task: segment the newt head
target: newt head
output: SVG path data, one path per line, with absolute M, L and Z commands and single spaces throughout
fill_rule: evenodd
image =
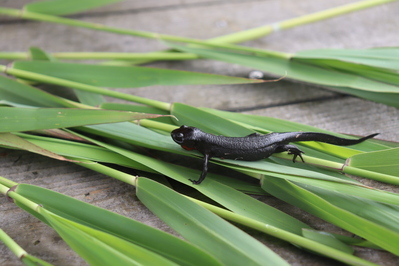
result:
M 195 135 L 197 129 L 193 127 L 182 125 L 181 127 L 172 131 L 171 134 L 172 139 L 183 148 L 187 150 L 192 150 L 196 149 L 196 133 Z

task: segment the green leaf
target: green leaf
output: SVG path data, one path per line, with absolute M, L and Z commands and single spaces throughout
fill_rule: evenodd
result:
M 321 66 L 319 67 L 334 69 L 341 72 L 346 72 L 361 76 L 372 80 L 376 80 L 385 83 L 389 83 L 395 85 L 399 85 L 399 76 L 396 72 L 396 69 L 390 70 L 392 69 L 387 69 L 376 66 L 371 66 L 365 65 L 344 61 L 332 59 L 304 59 L 300 58 L 302 59 L 297 59 L 298 61 L 306 63 Z
M 285 75 L 289 78 L 297 79 L 303 81 L 322 85 L 338 87 L 347 87 L 365 90 L 369 91 L 399 93 L 398 87 L 383 83 L 370 80 L 353 75 L 349 73 L 344 73 L 321 68 L 315 65 L 305 64 L 292 59 L 252 55 L 229 51 L 225 51 L 191 47 L 172 44 L 171 47 L 187 52 L 194 53 L 207 58 L 219 60 L 246 66 L 273 73 L 280 75 Z
M 262 186 L 267 192 L 279 198 L 327 221 L 337 225 L 368 240 L 381 247 L 395 254 L 399 255 L 399 248 L 397 244 L 399 240 L 399 230 L 396 229 L 398 216 L 398 207 L 381 204 L 367 200 L 326 190 L 319 189 L 310 185 L 302 186 L 286 180 L 268 177 L 263 179 Z
M 143 178 L 138 178 L 136 191 L 139 198 L 148 208 L 185 238 L 206 250 L 222 261 L 225 265 L 288 265 L 285 261 L 262 244 L 245 233 L 204 208 L 198 205 L 168 188 L 151 180 Z
M 91 265 L 157 265 L 178 265 L 152 252 L 130 242 L 106 233 L 63 218 L 50 212 L 43 208 L 39 208 L 38 211 L 57 232 L 72 249 L 73 249 L 84 259 Z
M 363 90 L 348 88 L 350 87 L 339 87 L 329 86 L 334 90 L 335 90 L 362 98 L 372 101 L 381 103 L 399 108 L 399 95 L 398 93 L 394 93 L 376 92 Z
M 191 200 L 224 218 L 225 219 L 232 221 L 268 234 L 272 236 L 280 238 L 293 244 L 323 255 L 348 264 L 351 265 L 377 265 L 370 262 L 326 245 L 304 237 L 302 236 L 296 235 L 267 224 L 243 216 L 238 214 L 232 213 L 226 210 L 206 203 L 201 201 L 190 198 Z M 350 237 L 345 237 L 346 242 L 347 240 L 355 240 L 350 243 L 356 242 L 358 244 L 359 240 Z M 338 237 L 336 239 L 342 239 L 341 235 L 333 235 Z M 369 242 L 363 240 L 359 241 L 365 242 L 370 246 Z
M 9 148 L 14 148 L 26 150 L 35 153 L 52 158 L 65 161 L 73 161 L 64 157 L 38 146 L 33 143 L 28 141 L 13 134 L 9 133 L 0 133 L 0 145 Z
M 376 249 L 381 249 L 381 248 L 374 244 L 362 238 L 360 238 L 355 235 L 353 237 L 336 234 L 332 233 L 332 234 L 335 238 L 348 245 L 363 247 L 371 248 Z
M 333 59 L 351 63 L 364 65 L 382 68 L 387 69 L 399 69 L 399 47 L 388 47 L 384 48 L 358 49 L 322 49 L 306 50 L 297 52 L 292 58 L 305 59 Z
M 165 111 L 165 110 L 149 106 L 133 104 L 126 104 L 116 103 L 104 102 L 106 103 L 102 103 L 99 107 L 102 109 L 113 110 L 128 111 L 146 113 L 153 113 L 165 115 L 169 115 L 170 113 L 169 111 Z M 177 120 L 171 117 L 161 117 L 156 119 L 156 121 L 166 123 L 170 125 L 175 125 L 175 121 Z
M 371 100 L 380 102 L 394 106 L 399 108 L 399 87 L 397 86 L 359 76 L 359 75 L 327 68 L 313 64 L 304 63 L 299 59 L 294 59 L 271 56 L 257 56 L 258 50 L 252 49 L 255 55 L 239 53 L 239 52 L 202 48 L 172 44 L 168 43 L 171 47 L 184 52 L 193 53 L 205 58 L 217 60 L 241 65 L 257 69 L 276 74 L 281 76 L 285 75 L 290 78 L 302 81 L 330 87 L 330 88 Z
M 75 93 L 81 103 L 91 106 L 97 106 L 105 102 L 104 98 L 100 95 L 98 94 L 85 91 L 78 90 L 74 90 Z M 35 61 L 39 60 L 48 61 L 54 62 L 57 61 L 54 57 L 42 50 L 36 47 L 31 47 L 30 49 L 31 59 Z
M 74 91 L 80 102 L 87 105 L 92 106 L 98 106 L 105 102 L 105 100 L 102 95 L 99 94 L 75 89 Z
M 178 117 L 177 123 L 181 125 L 195 126 L 206 132 L 216 134 L 221 134 L 234 137 L 245 136 L 254 133 L 254 131 L 248 129 L 238 124 L 204 110 L 180 103 L 173 103 L 171 110 L 171 114 Z
M 226 164 L 227 167 L 249 174 L 254 173 L 271 177 L 289 180 L 305 186 L 310 185 L 318 188 L 335 191 L 340 191 L 342 194 L 355 196 L 383 203 L 397 205 L 399 201 L 399 195 L 397 194 L 375 189 L 361 184 L 361 183 L 340 177 L 332 172 L 311 171 L 307 169 L 302 169 L 275 164 L 276 165 L 268 164 L 268 162 L 263 162 L 263 164 L 250 164 L 253 162 L 244 162 L 240 164 L 236 163 Z
M 83 225 L 88 227 L 108 233 L 150 250 L 175 262 L 182 265 L 192 265 L 199 262 L 203 265 L 213 265 L 218 264 L 215 260 L 206 253 L 186 242 L 178 238 L 159 230 L 120 215 L 75 199 L 46 189 L 31 185 L 23 184 L 19 184 L 16 189 L 16 192 L 26 198 L 41 205 L 47 210 L 66 219 Z M 48 222 L 41 214 L 26 208 L 17 202 L 15 203 L 43 221 Z
M 122 0 L 83 0 L 85 1 L 77 0 L 47 0 L 45 1 L 38 1 L 28 4 L 24 5 L 24 10 L 31 12 L 42 13 L 40 14 L 57 15 L 64 15 L 76 13 L 85 11 L 90 9 L 117 2 Z
M 22 258 L 21 260 L 25 265 L 30 266 L 52 266 L 52 264 L 48 263 L 45 261 L 35 257 L 29 254 L 25 254 Z
M 156 85 L 169 85 L 224 84 L 258 83 L 264 81 L 240 78 L 211 74 L 174 70 L 145 67 L 121 66 L 114 66 L 96 65 L 56 62 L 30 61 L 20 61 L 13 64 L 13 68 L 32 72 L 82 83 L 102 87 L 127 88 L 142 87 Z
M 64 99 L 57 97 L 38 89 L 25 84 L 22 84 L 16 81 L 5 77 L 0 75 L 0 99 L 25 105 L 43 107 L 71 107 L 72 105 Z
M 99 106 L 103 109 L 111 110 L 128 111 L 138 112 L 145 113 L 155 113 L 165 115 L 169 115 L 169 111 L 167 111 L 160 109 L 148 106 L 139 105 L 133 104 L 128 104 L 116 103 L 106 102 Z
M 27 131 L 31 130 L 59 128 L 80 126 L 90 124 L 115 123 L 117 122 L 159 117 L 160 115 L 138 113 L 117 111 L 101 110 L 74 109 L 64 108 L 20 108 L 0 107 L 0 132 Z
M 56 61 L 56 59 L 49 54 L 39 48 L 35 47 L 30 47 L 29 50 L 30 56 L 32 60 L 36 60 L 51 61 Z
M 390 149 L 381 151 L 370 152 L 356 155 L 348 159 L 347 165 L 350 166 L 371 171 L 399 177 L 399 148 Z
M 389 204 L 377 202 L 373 200 L 368 199 L 367 195 L 363 196 L 356 195 L 344 194 L 339 191 L 337 191 L 319 188 L 312 186 L 306 186 L 299 184 L 302 187 L 319 196 L 333 204 L 341 208 L 359 216 L 372 222 L 379 226 L 383 227 L 388 230 L 391 230 L 395 234 L 391 237 L 399 238 L 399 226 L 397 222 L 399 218 L 399 201 Z
M 302 232 L 304 237 L 334 248 L 338 250 L 340 250 L 349 254 L 353 254 L 354 253 L 354 249 L 340 241 L 333 235 L 329 233 L 325 232 L 316 231 L 316 230 L 303 229 Z
M 78 129 L 90 133 L 126 142 L 132 144 L 154 149 L 166 151 L 172 151 L 176 153 L 188 153 L 175 144 L 169 135 L 160 134 L 154 131 L 138 125 L 131 123 L 126 122 L 111 124 L 90 125 Z
M 148 172 L 153 172 L 153 170 L 141 164 L 136 163 L 129 159 L 116 153 L 98 146 L 83 143 L 72 141 L 58 139 L 50 137 L 45 137 L 25 134 L 21 133 L 15 134 L 24 140 L 25 140 L 41 148 L 63 156 L 71 157 L 73 158 L 87 160 L 98 162 L 108 163 L 120 165 Z M 21 149 L 28 150 L 23 147 L 18 147 Z

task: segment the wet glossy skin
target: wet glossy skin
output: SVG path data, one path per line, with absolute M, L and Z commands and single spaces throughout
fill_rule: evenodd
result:
M 293 163 L 298 156 L 304 161 L 301 154 L 305 153 L 294 145 L 289 142 L 306 141 L 318 141 L 336 145 L 345 146 L 357 144 L 375 136 L 379 134 L 374 134 L 358 139 L 349 139 L 341 138 L 326 134 L 313 132 L 295 132 L 273 133 L 262 135 L 256 133 L 243 137 L 234 137 L 218 136 L 204 132 L 197 128 L 183 125 L 179 128 L 171 132 L 172 139 L 183 148 L 187 150 L 197 150 L 204 155 L 204 166 L 199 180 L 190 180 L 195 184 L 199 184 L 206 178 L 208 161 L 212 157 L 237 160 L 252 161 L 260 160 L 268 157 L 275 153 L 287 151 L 289 154 L 293 154 Z

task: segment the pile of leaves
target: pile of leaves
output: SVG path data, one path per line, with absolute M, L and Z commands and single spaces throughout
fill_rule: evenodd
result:
M 0 191 L 20 207 L 53 228 L 80 256 L 93 265 L 113 264 L 118 265 L 142 264 L 173 265 L 244 265 L 253 264 L 288 265 L 283 259 L 257 240 L 227 221 L 234 222 L 284 240 L 294 245 L 348 264 L 369 265 L 374 264 L 353 255 L 353 246 L 383 249 L 399 256 L 399 195 L 366 186 L 344 174 L 349 174 L 399 185 L 399 144 L 385 141 L 369 140 L 353 147 L 343 147 L 312 142 L 300 143 L 306 164 L 299 163 L 292 165 L 289 154 L 277 154 L 265 160 L 253 162 L 213 159 L 212 163 L 234 170 L 253 178 L 259 179 L 259 184 L 210 172 L 202 185 L 194 185 L 188 179 L 197 179 L 201 171 L 167 162 L 149 155 L 156 150 L 181 156 L 202 157 L 199 153 L 185 151 L 173 142 L 169 135 L 172 130 L 183 124 L 197 127 L 207 132 L 229 136 L 245 136 L 250 134 L 291 131 L 310 131 L 341 135 L 316 128 L 274 118 L 221 111 L 207 108 L 198 108 L 180 103 L 167 103 L 114 91 L 108 88 L 130 88 L 154 85 L 220 84 L 258 83 L 263 81 L 191 72 L 141 67 L 137 64 L 154 60 L 175 60 L 205 58 L 239 64 L 290 78 L 312 83 L 368 99 L 399 107 L 399 51 L 396 47 L 364 50 L 315 50 L 289 54 L 246 47 L 232 44 L 271 33 L 274 26 L 268 26 L 206 41 L 202 41 L 174 36 L 105 27 L 59 16 L 83 11 L 112 1 L 86 1 L 87 5 L 73 1 L 41 1 L 26 5 L 22 11 L 0 8 L 0 13 L 25 18 L 157 39 L 161 39 L 171 50 L 142 54 L 91 53 L 67 53 L 49 54 L 38 48 L 31 48 L 28 53 L 1 53 L 0 58 L 18 60 L 7 66 L 0 65 L 0 70 L 10 76 L 0 76 L 0 145 L 5 148 L 25 150 L 60 160 L 69 161 L 118 179 L 135 187 L 137 197 L 153 212 L 183 237 L 186 241 L 117 214 L 37 186 L 22 184 L 0 177 Z M 357 235 L 353 237 L 317 231 L 300 221 L 252 197 L 247 194 L 272 195 Z M 34 262 L 44 266 L 48 263 L 29 255 L 1 230 L 0 239 L 27 264 Z M 196 190 L 214 202 L 210 204 L 174 191 L 168 179 L 173 179 Z M 72 91 L 76 98 L 68 99 L 39 89 L 41 83 L 51 87 L 56 85 Z M 360 3 L 335 10 L 324 11 L 327 17 L 366 7 L 370 4 Z M 105 64 L 65 63 L 60 59 L 100 59 L 113 60 Z M 314 21 L 311 16 L 294 20 L 296 24 L 281 22 L 282 28 Z M 103 95 L 125 100 L 130 104 L 107 103 Z M 139 175 L 131 175 L 120 170 L 121 166 L 134 169 Z

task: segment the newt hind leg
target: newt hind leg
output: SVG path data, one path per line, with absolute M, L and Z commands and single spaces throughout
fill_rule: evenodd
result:
M 298 155 L 304 164 L 304 158 L 303 160 L 302 154 L 304 154 L 304 152 L 294 145 L 290 144 L 284 144 L 279 146 L 275 149 L 275 153 L 278 153 L 286 151 L 291 155 L 295 155 L 293 157 L 293 162 L 295 163 L 297 156 L 298 158 Z

